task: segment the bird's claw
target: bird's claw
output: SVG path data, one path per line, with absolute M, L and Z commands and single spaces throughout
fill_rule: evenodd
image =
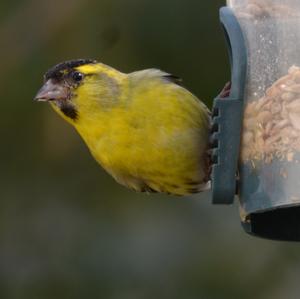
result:
M 224 87 L 220 94 L 219 95 L 220 98 L 225 98 L 229 97 L 231 90 L 231 82 L 227 82 Z

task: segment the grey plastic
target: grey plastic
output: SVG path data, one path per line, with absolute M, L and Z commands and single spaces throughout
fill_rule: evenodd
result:
M 220 19 L 223 26 L 228 47 L 231 66 L 231 80 L 232 84 L 229 97 L 224 98 L 218 97 L 214 100 L 213 111 L 213 118 L 211 142 L 213 147 L 212 154 L 213 165 L 212 170 L 212 200 L 214 204 L 232 204 L 236 193 L 236 187 L 237 183 L 236 179 L 238 163 L 243 110 L 243 100 L 247 69 L 247 56 L 245 43 L 242 31 L 238 22 L 231 9 L 227 7 L 220 8 Z

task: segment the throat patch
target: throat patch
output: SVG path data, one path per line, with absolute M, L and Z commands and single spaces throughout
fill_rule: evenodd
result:
M 78 119 L 78 112 L 72 103 L 64 101 L 62 103 L 61 101 L 58 105 L 62 113 L 66 116 L 70 118 L 74 121 Z

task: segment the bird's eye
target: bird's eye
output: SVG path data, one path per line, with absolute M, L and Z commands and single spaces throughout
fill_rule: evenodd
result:
M 82 81 L 82 80 L 84 76 L 82 73 L 78 72 L 73 72 L 72 75 L 73 80 L 76 82 L 78 82 Z

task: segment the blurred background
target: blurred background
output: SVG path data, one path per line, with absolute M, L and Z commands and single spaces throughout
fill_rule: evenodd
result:
M 159 68 L 183 78 L 186 86 L 211 107 L 213 97 L 217 95 L 229 78 L 228 60 L 222 31 L 219 25 L 218 10 L 226 1 L 172 0 L 100 0 L 88 1 L 80 0 L 64 1 L 13 0 L 0 2 L 1 70 L 0 74 L 1 100 L 0 130 L 1 134 L 0 161 L 0 295 L 0 299 L 31 298 L 44 298 L 166 299 L 271 298 L 299 298 L 300 245 L 262 240 L 246 235 L 240 226 L 238 206 L 211 206 L 209 193 L 184 198 L 156 195 L 136 194 L 120 186 L 98 166 L 75 131 L 46 105 L 31 101 L 41 85 L 44 72 L 56 63 L 72 58 L 94 58 L 125 72 L 151 67 Z

